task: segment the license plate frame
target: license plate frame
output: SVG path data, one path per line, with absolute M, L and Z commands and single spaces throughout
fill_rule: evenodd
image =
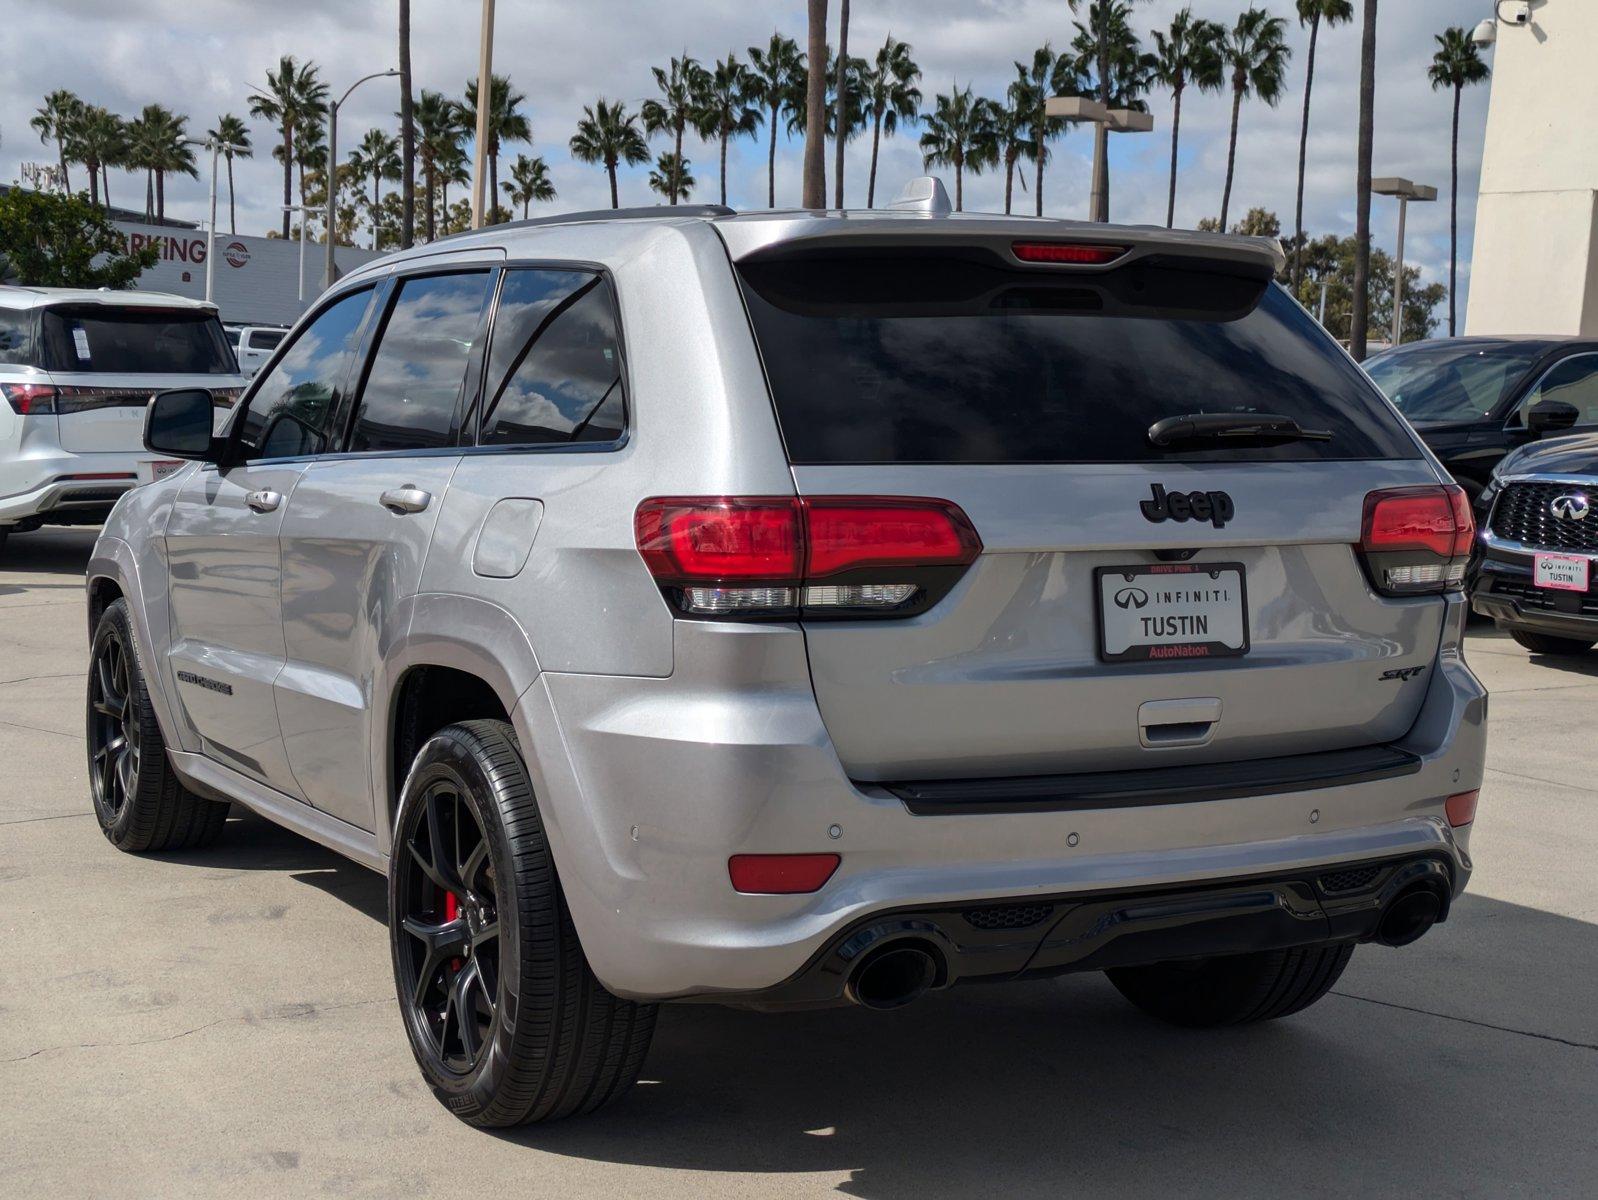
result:
M 1591 559 L 1586 555 L 1538 552 L 1534 555 L 1533 582 L 1536 588 L 1585 594 L 1589 589 L 1591 577 Z
M 1097 655 L 1101 662 L 1152 662 L 1163 663 L 1243 657 L 1250 649 L 1246 568 L 1241 562 L 1193 562 L 1102 566 L 1094 569 L 1094 606 Z M 1219 583 L 1223 575 L 1234 571 L 1238 594 L 1235 601 L 1241 642 L 1235 645 L 1228 641 L 1200 638 L 1175 639 L 1165 642 L 1131 642 L 1123 649 L 1112 652 L 1106 615 L 1106 578 L 1121 576 L 1124 588 L 1147 595 L 1149 589 L 1140 582 L 1151 578 L 1169 581 L 1186 577 L 1207 576 Z M 1135 606 L 1135 597 L 1128 597 L 1128 604 L 1120 605 L 1112 595 L 1109 602 L 1124 610 Z M 1150 596 L 1144 607 L 1155 598 Z
M 140 460 L 137 465 L 137 475 L 139 484 L 146 484 L 158 481 L 181 469 L 185 464 L 184 460 L 174 459 L 153 459 L 151 460 Z

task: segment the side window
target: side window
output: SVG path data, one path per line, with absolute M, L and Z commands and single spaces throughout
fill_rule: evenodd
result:
M 239 440 L 247 460 L 317 454 L 327 450 L 331 440 L 330 425 L 338 405 L 338 392 L 357 342 L 372 291 L 366 288 L 336 301 L 300 332 L 293 344 L 253 393 L 249 406 L 240 419 Z
M 34 365 L 33 342 L 33 312 L 29 309 L 0 308 L 0 364 L 17 365 Z
M 389 313 L 359 399 L 349 447 L 350 451 L 384 451 L 438 447 L 452 444 L 456 415 L 469 358 L 488 296 L 491 274 L 480 272 L 416 277 L 403 281 Z
M 1531 408 L 1545 400 L 1561 401 L 1574 407 L 1581 413 L 1576 422 L 1577 426 L 1598 425 L 1598 354 L 1579 354 L 1563 360 L 1552 367 L 1526 397 L 1521 406 L 1519 423 L 1524 423 L 1524 416 Z
M 520 269 L 507 271 L 498 306 L 487 374 L 488 387 L 478 442 L 484 445 L 532 445 L 556 443 L 614 441 L 625 429 L 625 408 L 615 299 L 607 279 L 587 271 Z
M 269 351 L 275 348 L 281 341 L 284 335 L 275 331 L 254 331 L 249 336 L 249 349 L 253 351 Z

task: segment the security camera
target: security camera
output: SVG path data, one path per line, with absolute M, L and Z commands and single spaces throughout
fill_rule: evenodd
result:
M 1528 0 L 1495 0 L 1495 14 L 1500 20 L 1517 25 L 1524 25 L 1529 23 L 1531 5 Z
M 1496 22 L 1491 18 L 1486 18 L 1479 22 L 1474 28 L 1471 35 L 1471 40 L 1476 46 L 1484 48 L 1494 45 L 1496 38 Z

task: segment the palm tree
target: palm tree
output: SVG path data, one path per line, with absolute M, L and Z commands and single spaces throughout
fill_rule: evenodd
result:
M 175 172 L 195 177 L 198 173 L 194 152 L 187 139 L 187 117 L 175 114 L 158 103 L 144 106 L 140 116 L 128 124 L 127 165 L 146 170 L 147 181 L 146 217 L 164 221 L 164 181 L 168 173 Z
M 963 89 L 954 86 L 950 93 L 936 95 L 934 110 L 921 116 L 925 129 L 919 142 L 925 166 L 947 166 L 955 171 L 955 211 L 963 211 L 963 178 L 966 171 L 977 174 L 997 160 L 995 134 L 990 101 L 973 95 L 971 85 Z
M 837 60 L 831 72 L 833 80 L 833 120 L 835 143 L 834 185 L 835 191 L 834 207 L 840 210 L 844 208 L 844 183 L 845 149 L 849 130 L 853 122 L 848 110 L 851 90 L 849 76 L 852 65 L 847 54 L 847 45 L 850 9 L 850 0 L 840 0 L 840 40 Z
M 807 69 L 804 111 L 805 134 L 802 183 L 802 207 L 814 209 L 824 208 L 826 199 L 824 138 L 826 121 L 823 110 L 825 104 L 828 51 L 826 36 L 827 0 L 807 0 Z
M 401 101 L 399 114 L 401 129 L 402 183 L 400 248 L 409 248 L 414 244 L 415 230 L 415 171 L 416 159 L 414 109 L 411 63 L 411 17 L 410 0 L 398 0 L 398 69 L 400 73 L 400 91 Z
M 1177 12 L 1168 31 L 1154 31 L 1155 79 L 1173 93 L 1173 109 L 1167 227 L 1173 227 L 1178 175 L 1178 148 L 1183 94 L 1188 85 L 1196 86 L 1202 91 L 1217 91 L 1224 83 L 1224 70 L 1219 45 L 1226 31 L 1219 23 L 1195 18 L 1188 6 Z
M 1308 25 L 1310 31 L 1306 62 L 1306 74 L 1299 150 L 1294 233 L 1294 256 L 1291 282 L 1293 293 L 1297 293 L 1302 274 L 1303 226 L 1303 202 L 1311 99 L 1318 32 L 1323 21 L 1328 28 L 1353 20 L 1352 0 L 1297 0 L 1297 12 L 1301 26 Z
M 992 102 L 989 112 L 997 161 L 1005 170 L 1005 214 L 1009 216 L 1012 210 L 1013 186 L 1017 163 L 1024 158 L 1036 158 L 1031 142 L 1033 110 L 1035 106 L 1028 73 L 1017 63 L 1017 76 L 1006 91 L 1006 104 Z M 1025 191 L 1026 183 L 1023 173 L 1021 186 Z
M 1449 27 L 1434 40 L 1440 45 L 1427 72 L 1433 89 L 1449 88 L 1453 89 L 1450 197 L 1449 337 L 1456 336 L 1457 234 L 1458 149 L 1459 121 L 1462 92 L 1465 87 L 1479 83 L 1488 78 L 1489 70 L 1466 30 L 1459 27 Z
M 109 188 L 109 167 L 121 164 L 127 152 L 127 132 L 125 124 L 120 117 L 101 106 L 85 106 L 71 122 L 68 135 L 70 158 L 84 163 L 90 177 L 90 197 L 92 203 L 110 205 Z
M 295 139 L 309 123 L 317 123 L 327 112 L 327 86 L 320 81 L 316 65 L 307 62 L 302 68 L 293 57 L 281 56 L 277 72 L 268 69 L 265 88 L 250 96 L 250 115 L 276 123 L 281 133 L 281 144 L 275 154 L 283 164 L 283 194 L 282 237 L 289 238 L 291 213 L 288 208 L 293 199 L 293 173 L 296 160 Z
M 1370 225 L 1376 44 L 1376 25 L 1378 0 L 1363 0 L 1363 20 L 1360 69 L 1358 139 L 1357 151 L 1355 256 L 1350 319 L 1350 354 L 1357 361 L 1363 361 L 1366 352 L 1369 315 Z
M 528 97 L 514 89 L 508 77 L 494 72 L 492 78 L 487 130 L 488 140 L 486 151 L 489 179 L 488 206 L 492 209 L 498 194 L 497 161 L 503 143 L 532 141 L 532 131 L 529 120 L 519 109 Z M 465 102 L 461 107 L 463 121 L 471 129 L 477 128 L 478 110 L 478 81 L 469 80 L 465 89 Z M 491 211 L 484 223 L 493 223 Z
M 125 138 L 119 164 L 131 170 L 142 170 L 146 178 L 146 194 L 143 215 L 145 222 L 152 221 L 154 214 L 154 174 L 153 163 L 156 156 L 156 143 L 158 135 L 151 122 L 142 115 L 125 123 L 124 130 Z
M 697 181 L 690 172 L 691 163 L 685 159 L 679 159 L 672 151 L 664 151 L 658 156 L 656 168 L 649 173 L 649 185 L 652 190 L 667 198 L 670 204 L 687 201 Z
M 1281 97 L 1285 80 L 1286 64 L 1292 52 L 1284 40 L 1286 24 L 1284 19 L 1272 16 L 1264 9 L 1251 8 L 1240 14 L 1232 29 L 1225 34 L 1220 44 L 1220 52 L 1230 73 L 1232 92 L 1231 128 L 1226 177 L 1220 216 L 1220 229 L 1225 231 L 1234 174 L 1236 145 L 1241 104 L 1245 96 L 1252 95 L 1274 107 Z
M 851 140 L 864 131 L 870 120 L 865 91 L 865 78 L 871 66 L 860 57 L 850 57 L 846 70 L 841 73 L 844 85 L 844 102 L 841 108 L 844 118 L 844 141 Z M 838 59 L 828 45 L 825 49 L 826 65 L 822 122 L 824 139 L 838 138 L 837 117 L 840 110 L 834 83 L 839 78 Z M 792 135 L 804 131 L 808 124 L 808 99 L 801 93 L 795 97 L 788 122 L 788 132 Z
M 381 220 L 381 200 L 380 185 L 383 180 L 395 181 L 401 179 L 403 164 L 398 140 L 383 130 L 374 128 L 369 130 L 362 141 L 349 155 L 348 165 L 356 182 L 372 181 L 371 217 L 373 233 L 372 249 L 378 249 Z
M 863 99 L 872 127 L 871 163 L 868 181 L 868 208 L 874 207 L 874 194 L 881 137 L 895 135 L 900 121 L 914 122 L 918 116 L 923 95 L 915 85 L 922 75 L 920 69 L 910 57 L 910 47 L 889 34 L 870 66 L 862 74 Z
M 611 102 L 599 97 L 593 105 L 584 107 L 584 115 L 569 143 L 570 152 L 579 161 L 590 164 L 599 163 L 605 167 L 609 180 L 612 208 L 619 208 L 616 170 L 620 163 L 636 164 L 648 161 L 650 156 L 645 137 L 639 126 L 639 116 L 627 112 L 624 102 Z
M 1078 12 L 1085 2 L 1088 9 L 1088 26 L 1084 29 L 1079 23 L 1078 28 L 1092 44 L 1093 75 L 1097 82 L 1098 101 L 1107 107 L 1112 106 L 1112 48 L 1117 27 L 1125 28 L 1130 34 L 1128 19 L 1134 0 L 1068 0 L 1071 11 Z M 1107 154 L 1108 126 L 1098 122 L 1095 126 L 1095 135 L 1090 220 L 1109 221 L 1109 176 Z
M 216 127 L 208 132 L 207 136 L 226 160 L 229 200 L 230 233 L 236 234 L 236 215 L 233 162 L 235 158 L 253 158 L 253 147 L 248 128 L 242 119 L 231 114 L 225 114 L 218 119 Z
M 682 155 L 682 144 L 685 128 L 695 123 L 695 116 L 704 91 L 707 73 L 698 61 L 686 54 L 670 59 L 669 69 L 651 68 L 662 98 L 646 100 L 641 107 L 640 114 L 646 134 L 666 133 L 673 137 L 672 164 L 686 165 Z M 686 190 L 674 182 L 668 190 L 671 204 L 677 204 L 676 197 Z
M 429 243 L 436 238 L 437 228 L 434 200 L 440 186 L 440 166 L 459 152 L 465 129 L 459 105 L 440 92 L 423 89 L 413 109 L 418 154 L 424 182 L 426 238 Z
M 523 220 L 527 219 L 530 202 L 548 202 L 556 199 L 556 189 L 549 178 L 547 164 L 541 156 L 530 157 L 519 153 L 510 168 L 511 179 L 501 186 L 511 203 L 521 205 Z
M 1047 143 L 1065 132 L 1067 124 L 1063 119 L 1047 116 L 1046 101 L 1052 95 L 1081 95 L 1084 86 L 1074 58 L 1069 55 L 1056 55 L 1049 43 L 1035 50 L 1030 64 L 1016 62 L 1017 78 L 1010 88 L 1012 103 L 1025 105 L 1030 129 L 1024 154 L 1034 163 L 1034 192 L 1035 214 L 1042 217 L 1044 168 L 1049 156 Z
M 805 58 L 793 40 L 775 32 L 766 48 L 749 47 L 751 100 L 762 105 L 767 112 L 769 123 L 768 176 L 768 207 L 775 207 L 775 161 L 779 120 L 784 110 L 794 112 L 796 104 L 802 103 L 802 94 L 806 72 Z M 648 120 L 646 103 L 646 125 Z
M 747 68 L 730 52 L 727 58 L 716 63 L 713 71 L 707 73 L 693 116 L 695 127 L 702 137 L 719 141 L 720 152 L 720 203 L 727 203 L 727 153 L 729 141 L 735 137 L 755 137 L 764 116 L 754 95 Z
M 64 192 L 71 194 L 67 149 L 73 122 L 80 118 L 85 104 L 75 93 L 65 89 L 57 89 L 49 94 L 30 122 L 31 127 L 39 133 L 41 144 L 52 139 L 56 142 Z

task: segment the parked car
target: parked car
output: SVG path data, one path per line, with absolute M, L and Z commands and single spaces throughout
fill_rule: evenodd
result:
M 178 462 L 155 463 L 141 445 L 145 405 L 154 392 L 177 387 L 203 387 L 220 413 L 235 403 L 242 385 L 213 307 L 176 296 L 145 292 L 88 291 L 0 286 L 0 461 L 0 550 L 10 534 L 49 525 L 99 524 L 123 492 Z
M 1472 593 L 1473 609 L 1492 619 L 1526 649 L 1543 654 L 1577 654 L 1591 649 L 1598 641 L 1598 593 L 1593 590 L 1592 556 L 1598 555 L 1598 434 L 1560 437 L 1524 448 L 1504 458 L 1482 498 L 1485 517 Z
M 289 330 L 283 327 L 228 324 L 224 327 L 235 354 L 240 372 L 247 378 L 253 377 L 281 343 Z
M 1408 944 L 1445 916 L 1470 875 L 1469 831 L 1483 770 L 1486 695 L 1461 656 L 1470 510 L 1377 390 L 1272 278 L 1282 259 L 1276 242 L 1138 227 L 954 214 L 926 182 L 914 209 L 843 215 L 680 206 L 503 224 L 355 270 L 318 302 L 215 439 L 202 393 L 176 389 L 151 402 L 148 446 L 196 464 L 122 500 L 89 564 L 89 768 L 95 813 L 112 844 L 129 852 L 194 847 L 216 838 L 234 801 L 386 874 L 397 1005 L 422 1075 L 451 1112 L 486 1127 L 595 1110 L 634 1082 L 661 1002 L 894 1008 L 955 983 L 1102 970 L 1135 1006 L 1184 1026 L 1282 1018 L 1324 996 L 1359 943 Z
M 1392 348 L 1367 360 L 1365 369 L 1417 430 L 1473 501 L 1480 496 L 1498 462 L 1509 452 L 1547 435 L 1590 429 L 1598 433 L 1598 339 L 1543 337 L 1471 337 L 1419 341 Z

